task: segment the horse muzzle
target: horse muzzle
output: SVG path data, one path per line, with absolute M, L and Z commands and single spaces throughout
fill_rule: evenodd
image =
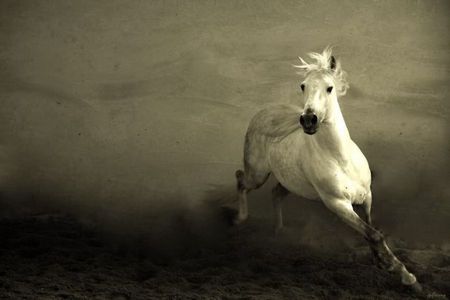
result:
M 299 120 L 304 132 L 307 134 L 312 135 L 316 133 L 318 129 L 318 119 L 317 115 L 311 112 L 310 112 L 303 114 L 300 116 L 300 120 Z

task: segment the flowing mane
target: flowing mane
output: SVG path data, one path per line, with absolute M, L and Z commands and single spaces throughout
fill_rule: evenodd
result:
M 318 53 L 314 52 L 308 53 L 309 57 L 315 61 L 311 63 L 307 63 L 303 58 L 299 57 L 301 64 L 299 65 L 294 65 L 294 67 L 301 70 L 297 73 L 305 77 L 307 77 L 310 73 L 315 72 L 324 72 L 332 76 L 336 84 L 336 90 L 338 95 L 341 96 L 345 95 L 349 85 L 346 78 L 346 72 L 342 70 L 341 65 L 339 60 L 334 60 L 334 57 L 332 55 L 332 47 L 327 46 L 322 53 Z M 336 64 L 332 68 L 330 67 L 332 63 Z

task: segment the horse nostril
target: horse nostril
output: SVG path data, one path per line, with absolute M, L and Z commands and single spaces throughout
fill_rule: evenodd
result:
M 316 125 L 318 121 L 318 119 L 316 115 L 315 114 L 312 116 L 311 123 L 314 125 Z
M 300 123 L 303 127 L 304 126 L 304 122 L 305 123 L 303 115 L 301 115 L 300 118 Z

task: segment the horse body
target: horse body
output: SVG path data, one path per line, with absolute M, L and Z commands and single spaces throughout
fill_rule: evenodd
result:
M 367 160 L 359 148 L 351 139 L 338 103 L 337 97 L 345 94 L 348 85 L 340 65 L 331 54 L 331 49 L 327 48 L 322 54 L 310 53 L 311 58 L 315 59 L 316 64 L 309 64 L 300 58 L 302 65 L 298 66 L 303 72 L 305 79 L 300 86 L 303 94 L 303 108 L 292 105 L 277 105 L 262 110 L 255 115 L 251 121 L 246 134 L 244 152 L 244 171 L 240 170 L 236 171 L 239 207 L 236 223 L 244 222 L 248 218 L 247 193 L 263 185 L 272 173 L 278 182 L 273 191 L 273 199 L 275 223 L 275 230 L 279 231 L 283 226 L 281 202 L 284 197 L 291 192 L 308 199 L 319 199 L 346 223 L 364 236 L 376 257 L 384 267 L 399 274 L 403 284 L 411 286 L 416 290 L 421 290 L 417 280 L 395 256 L 388 247 L 381 232 L 372 227 L 370 214 L 372 201 L 371 187 L 371 174 Z M 353 209 L 354 204 L 363 205 L 365 214 L 364 222 Z
M 334 196 L 348 201 L 353 204 L 363 204 L 370 196 L 370 169 L 366 159 L 358 147 L 349 137 L 344 140 L 338 140 L 343 145 L 335 145 L 331 144 L 333 134 L 337 134 L 333 124 L 324 125 L 322 129 L 313 136 L 308 136 L 296 130 L 280 140 L 267 134 L 264 129 L 259 130 L 268 124 L 264 121 L 275 107 L 271 107 L 263 110 L 252 119 L 246 141 L 248 150 L 244 160 L 250 162 L 247 168 L 252 168 L 258 173 L 272 173 L 279 183 L 283 185 L 289 191 L 305 198 L 316 200 L 324 200 Z

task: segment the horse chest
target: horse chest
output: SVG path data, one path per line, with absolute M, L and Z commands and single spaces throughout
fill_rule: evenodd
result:
M 294 141 L 289 141 L 287 138 L 285 141 L 272 147 L 269 152 L 269 159 L 271 171 L 277 180 L 286 188 L 291 192 L 300 196 L 310 199 L 319 199 L 319 195 L 309 180 L 307 174 L 304 173 L 303 162 L 300 158 L 301 145 L 300 145 Z
M 306 151 L 305 145 L 298 139 L 291 139 L 287 138 L 281 142 L 271 145 L 269 151 L 269 161 L 271 170 L 276 179 L 291 192 L 300 196 L 310 199 L 318 199 L 326 197 L 344 198 L 349 200 L 353 203 L 362 203 L 370 191 L 370 187 L 367 183 L 367 179 L 361 176 L 361 167 L 363 174 L 368 167 L 364 160 L 361 164 L 360 159 L 350 161 L 346 164 L 340 163 L 333 158 L 327 158 L 327 156 L 319 151 Z

